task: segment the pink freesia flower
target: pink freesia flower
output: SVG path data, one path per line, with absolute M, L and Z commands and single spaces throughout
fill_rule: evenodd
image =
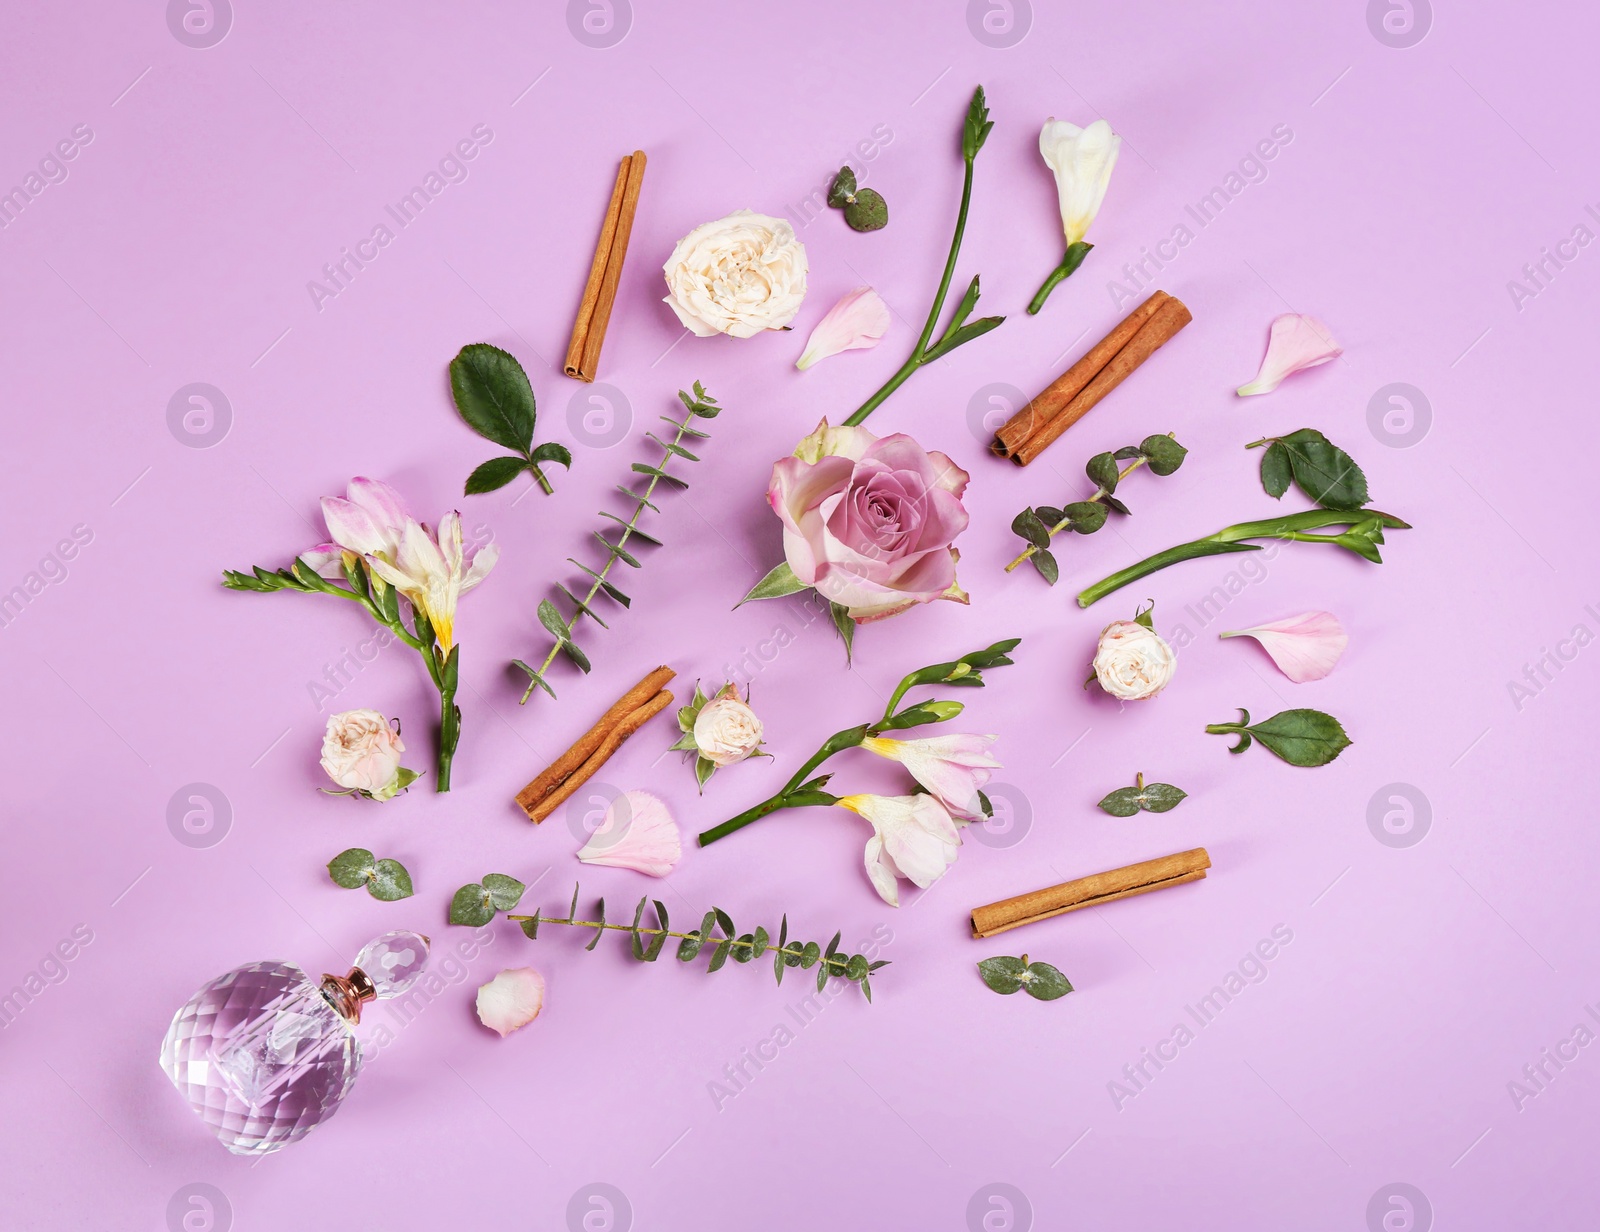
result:
M 987 751 L 998 737 L 991 735 L 952 734 L 943 736 L 904 740 L 881 737 L 870 737 L 862 741 L 861 747 L 873 753 L 901 763 L 917 782 L 938 797 L 952 816 L 967 821 L 981 820 L 983 815 L 979 792 L 992 776 L 991 770 L 1002 765 Z
M 601 821 L 577 856 L 583 862 L 598 865 L 627 868 L 656 877 L 666 877 L 682 855 L 679 829 L 665 803 L 650 793 L 634 790 L 623 794 L 608 807 Z
M 791 455 L 774 466 L 767 500 L 783 523 L 785 559 L 801 585 L 813 587 L 859 622 L 881 619 L 940 598 L 967 603 L 967 595 L 956 583 L 957 554 L 951 543 L 969 523 L 961 498 L 970 476 L 943 453 L 927 451 L 903 433 L 880 438 L 861 427 L 830 428 L 825 420 Z
M 1328 327 L 1319 320 L 1309 315 L 1289 313 L 1280 315 L 1272 322 L 1267 350 L 1256 379 L 1238 388 L 1238 396 L 1247 396 L 1271 392 L 1288 376 L 1300 370 L 1326 363 L 1342 354 L 1342 348 L 1333 340 Z
M 1327 611 L 1312 611 L 1285 618 L 1248 629 L 1221 633 L 1222 638 L 1244 636 L 1255 637 L 1283 673 L 1291 680 L 1297 683 L 1322 679 L 1330 674 L 1347 646 L 1348 636 L 1337 618 Z
M 532 968 L 505 969 L 477 990 L 476 1007 L 480 1021 L 503 1037 L 533 1021 L 541 1013 L 546 991 L 546 983 L 541 974 Z
M 881 341 L 891 323 L 890 311 L 884 300 L 870 287 L 861 287 L 847 294 L 836 303 L 815 326 L 808 340 L 804 354 L 796 363 L 797 369 L 804 370 L 820 360 L 850 349 L 869 349 Z
M 874 832 L 864 851 L 866 871 L 880 897 L 891 906 L 899 906 L 897 878 L 904 877 L 923 889 L 942 877 L 956 859 L 961 841 L 956 825 L 942 803 L 932 795 L 920 793 L 912 796 L 893 797 L 865 794 L 842 797 L 836 802 L 870 822 Z
M 409 514 L 398 493 L 386 483 L 359 476 L 349 481 L 346 498 L 322 497 L 321 508 L 332 542 L 318 545 L 301 556 L 318 572 L 329 577 L 341 577 L 340 558 L 343 550 L 362 556 L 379 556 L 393 563 Z

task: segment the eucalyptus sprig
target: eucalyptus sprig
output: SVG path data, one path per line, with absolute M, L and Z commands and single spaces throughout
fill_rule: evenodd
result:
M 1233 723 L 1210 724 L 1204 729 L 1208 734 L 1237 735 L 1241 738 L 1229 751 L 1237 755 L 1249 748 L 1253 738 L 1282 760 L 1299 767 L 1317 767 L 1331 762 L 1352 742 L 1337 719 L 1323 712 L 1304 708 L 1284 711 L 1253 725 L 1248 711 L 1240 707 L 1241 720 Z
M 1006 318 L 994 316 L 968 321 L 979 297 L 979 277 L 975 274 L 938 341 L 933 336 L 951 284 L 964 236 L 972 193 L 975 160 L 993 127 L 986 104 L 984 90 L 980 85 L 972 97 L 963 125 L 961 149 L 964 162 L 963 189 L 954 233 L 945 268 L 923 330 L 906 362 L 843 423 L 849 426 L 861 425 L 867 417 L 920 367 L 946 355 L 958 347 L 998 327 Z
M 372 897 L 381 901 L 397 901 L 413 895 L 413 885 L 409 873 L 400 862 L 389 858 L 379 859 L 369 850 L 361 848 L 350 848 L 335 856 L 327 865 L 329 877 L 338 886 L 349 889 L 366 888 Z
M 1286 493 L 1291 481 L 1316 503 L 1330 509 L 1357 510 L 1370 501 L 1365 475 L 1351 456 L 1333 444 L 1317 429 L 1301 429 L 1281 437 L 1267 437 L 1247 444 L 1246 449 L 1265 447 L 1259 468 L 1264 491 L 1276 499 Z
M 552 441 L 533 446 L 537 412 L 536 401 L 527 374 L 515 357 L 491 344 L 477 343 L 464 346 L 449 366 L 452 395 L 462 419 L 483 438 L 515 452 L 515 456 L 495 457 L 475 468 L 464 484 L 464 495 L 485 493 L 504 487 L 525 470 L 530 472 L 544 494 L 554 491 L 540 464 L 552 462 L 570 470 L 572 459 L 569 449 Z
M 1078 605 L 1085 608 L 1126 585 L 1176 563 L 1207 556 L 1260 550 L 1260 545 L 1248 540 L 1265 539 L 1328 544 L 1346 549 L 1374 563 L 1382 564 L 1379 548 L 1384 542 L 1384 529 L 1410 529 L 1410 524 L 1395 516 L 1375 510 L 1343 510 L 1318 508 L 1280 517 L 1234 524 L 1207 537 L 1172 547 L 1125 568 L 1088 587 L 1077 596 Z M 1344 526 L 1343 532 L 1331 535 L 1310 533 L 1327 526 Z
M 491 873 L 484 876 L 480 881 L 462 886 L 453 895 L 448 917 L 451 924 L 480 927 L 492 922 L 497 911 L 511 911 L 518 905 L 526 888 L 523 882 L 506 874 Z
M 860 746 L 865 740 L 889 732 L 951 720 L 963 712 L 964 704 L 950 700 L 921 700 L 902 707 L 905 696 L 913 688 L 940 684 L 952 687 L 984 687 L 983 670 L 1013 664 L 1009 654 L 1021 641 L 1015 638 L 997 642 L 983 650 L 971 652 L 953 661 L 927 666 L 905 676 L 893 692 L 880 719 L 840 731 L 829 737 L 812 757 L 804 763 L 779 792 L 730 819 L 699 834 L 698 845 L 706 846 L 773 812 L 786 808 L 834 805 L 840 798 L 823 790 L 832 774 L 813 776 L 824 763 L 838 753 Z
M 554 698 L 557 694 L 545 676 L 558 654 L 563 654 L 585 674 L 591 670 L 590 660 L 573 638 L 573 629 L 586 615 L 602 628 L 608 627 L 592 606 L 601 593 L 625 608 L 631 605 L 631 598 L 610 579 L 611 570 L 619 560 L 633 569 L 641 568 L 641 562 L 627 549 L 634 540 L 660 546 L 661 541 L 637 525 L 645 510 L 660 512 L 651 499 L 660 483 L 680 489 L 689 487 L 687 481 L 666 469 L 675 458 L 697 463 L 700 458 L 682 445 L 685 438 L 708 438 L 710 434 L 695 426 L 695 419 L 714 419 L 722 409 L 697 380 L 691 392 L 680 390 L 678 395 L 688 412 L 681 421 L 666 415 L 659 417 L 675 430 L 669 441 L 648 432 L 644 435 L 663 450 L 659 464 L 632 463 L 631 472 L 647 477 L 643 492 L 619 484 L 617 488 L 634 505 L 628 518 L 602 510 L 600 516 L 618 524 L 622 530 L 614 542 L 601 530 L 592 533 L 608 555 L 604 563 L 597 571 L 572 558 L 567 558 L 593 581 L 582 599 L 558 582 L 557 588 L 574 609 L 570 618 L 564 617 L 551 599 L 541 600 L 537 610 L 539 622 L 556 640 L 537 669 L 518 658 L 511 662 L 529 676 L 530 682 L 518 704 L 525 704 L 537 686 Z
M 1049 548 L 1052 537 L 1066 530 L 1088 535 L 1102 529 L 1111 511 L 1127 516 L 1131 513 L 1114 494 L 1121 480 L 1146 464 L 1154 475 L 1168 476 L 1180 468 L 1188 451 L 1168 433 L 1150 435 L 1137 445 L 1097 454 L 1085 465 L 1086 475 L 1097 486 L 1089 497 L 1057 507 L 1041 506 L 1025 509 L 1015 517 L 1010 528 L 1029 545 L 1004 568 L 1009 573 L 1028 560 L 1051 586 L 1059 579 L 1059 566 Z M 1119 469 L 1118 461 L 1128 461 L 1128 466 Z
M 817 968 L 817 990 L 822 991 L 829 978 L 841 978 L 856 983 L 870 1003 L 872 996 L 869 974 L 888 964 L 887 960 L 869 961 L 863 954 L 844 954 L 839 947 L 842 933 L 837 932 L 825 948 L 815 941 L 789 941 L 786 914 L 782 918 L 776 943 L 764 927 L 740 934 L 727 912 L 715 907 L 706 912 L 698 929 L 688 932 L 671 931 L 667 907 L 647 895 L 639 900 L 630 925 L 606 921 L 604 899 L 599 899 L 594 912 L 598 919 L 577 918 L 579 890 L 576 885 L 567 917 L 544 916 L 537 908 L 532 915 L 509 915 L 530 939 L 536 939 L 541 923 L 595 929 L 595 935 L 584 949 L 592 951 L 607 930 L 625 932 L 631 937 L 631 953 L 637 961 L 654 962 L 660 957 L 668 938 L 678 939 L 677 961 L 690 963 L 704 949 L 709 950 L 708 973 L 721 969 L 729 959 L 743 965 L 772 952 L 776 981 L 781 984 L 786 968 Z M 654 926 L 643 924 L 645 909 L 653 900 Z
M 1170 783 L 1146 783 L 1142 772 L 1137 774 L 1135 784 L 1112 792 L 1099 801 L 1097 807 L 1110 815 L 1120 817 L 1131 817 L 1142 811 L 1161 813 L 1174 809 L 1188 794 Z
M 1019 957 L 1009 956 L 997 956 L 979 962 L 978 967 L 983 983 L 993 991 L 1002 995 L 1010 995 L 1023 990 L 1034 999 L 1045 1001 L 1058 999 L 1074 991 L 1070 982 L 1062 972 L 1051 964 L 1031 961 L 1026 953 Z
M 858 188 L 856 176 L 847 164 L 838 173 L 831 185 L 827 197 L 828 205 L 842 210 L 847 225 L 857 232 L 868 232 L 882 229 L 888 222 L 888 206 L 881 194 L 870 188 Z

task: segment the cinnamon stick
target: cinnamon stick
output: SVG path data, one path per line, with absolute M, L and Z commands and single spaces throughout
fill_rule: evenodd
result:
M 1165 291 L 1157 290 L 1126 317 L 1109 333 L 1043 391 L 1013 415 L 997 432 L 993 450 L 1003 458 L 1015 453 L 1027 439 L 1063 410 L 1128 342 L 1169 296 Z
M 1125 345 L 1106 365 L 1063 409 L 1034 432 L 1011 456 L 1018 465 L 1027 465 L 1156 351 L 1192 320 L 1192 316 L 1181 300 L 1168 296 Z
M 646 161 L 644 151 L 636 151 L 621 160 L 611 200 L 604 218 L 587 282 L 582 296 L 564 365 L 565 375 L 586 382 L 595 380 L 600 353 L 613 307 L 636 212 Z
M 519 792 L 515 799 L 533 821 L 540 822 L 597 769 L 645 721 L 674 700 L 664 687 L 676 675 L 672 668 L 663 665 L 655 669 L 629 690 L 573 745 Z M 612 739 L 621 730 L 620 737 Z
M 983 938 L 1071 911 L 1204 878 L 1211 862 L 1204 847 L 1191 850 L 1092 875 L 973 909 L 971 917 L 974 938 Z

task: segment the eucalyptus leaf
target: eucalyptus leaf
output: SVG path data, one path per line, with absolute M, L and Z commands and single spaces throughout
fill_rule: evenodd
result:
M 1035 568 L 1048 584 L 1053 585 L 1059 580 L 1059 565 L 1052 553 L 1046 549 L 1035 551 L 1029 559 Z
M 978 968 L 983 982 L 992 990 L 1003 995 L 1012 995 L 1022 988 L 1021 976 L 1026 972 L 1026 964 L 1019 958 L 1012 956 L 998 956 L 979 961 Z
M 377 861 L 367 888 L 372 897 L 381 901 L 396 901 L 413 896 L 413 885 L 408 871 L 397 861 L 385 858 Z
M 1012 531 L 1026 540 L 1035 547 L 1041 549 L 1048 548 L 1050 541 L 1050 530 L 1032 508 L 1025 509 L 1016 516 L 1011 524 Z
M 843 207 L 845 222 L 856 232 L 868 232 L 882 229 L 888 222 L 887 203 L 880 193 L 870 188 L 857 190 L 854 199 Z
M 1108 495 L 1115 492 L 1119 479 L 1120 471 L 1113 453 L 1103 452 L 1092 457 L 1086 465 L 1085 470 L 1088 478 Z
M 481 927 L 491 922 L 495 914 L 488 891 L 480 883 L 470 883 L 459 888 L 453 896 L 449 911 L 449 924 L 473 927 Z
M 1027 974 L 1024 980 L 1024 991 L 1037 1000 L 1046 1001 L 1058 999 L 1074 991 L 1070 982 L 1062 972 L 1051 964 L 1040 962 L 1031 962 L 1028 967 Z
M 1138 452 L 1148 459 L 1149 469 L 1158 476 L 1167 476 L 1179 469 L 1187 455 L 1188 450 L 1171 437 L 1163 434 L 1155 434 L 1145 438 L 1140 444 Z
M 1134 786 L 1119 789 L 1110 793 L 1097 804 L 1099 808 L 1111 815 L 1119 817 L 1130 817 L 1141 811 L 1161 813 L 1171 810 L 1186 797 L 1187 793 L 1172 785 L 1164 783 L 1144 783 L 1142 774 Z
M 376 858 L 370 850 L 359 848 L 350 848 L 338 854 L 327 865 L 329 876 L 335 884 L 348 889 L 359 888 L 366 885 L 376 866 Z
M 856 193 L 857 181 L 852 169 L 846 164 L 838 173 L 830 186 L 827 197 L 828 206 L 842 209 Z
M 501 911 L 511 911 L 518 905 L 526 887 L 520 880 L 504 874 L 492 873 L 482 877 L 482 887 L 487 893 L 492 906 Z
M 1058 999 L 1074 990 L 1063 973 L 1049 963 L 1029 962 L 1025 954 L 1021 958 L 1010 956 L 999 956 L 981 961 L 978 965 L 981 978 L 990 989 L 1002 995 L 1010 995 L 1024 990 L 1033 998 L 1046 1001 Z
M 537 610 L 538 619 L 543 627 L 558 639 L 565 640 L 570 637 L 570 627 L 559 611 L 549 599 L 540 600 Z
M 1080 534 L 1092 534 L 1103 527 L 1109 515 L 1105 504 L 1095 501 L 1072 502 L 1063 507 L 1063 514 L 1070 522 L 1070 530 Z

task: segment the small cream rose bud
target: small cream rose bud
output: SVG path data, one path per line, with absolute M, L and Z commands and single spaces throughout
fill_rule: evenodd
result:
M 764 735 L 763 724 L 744 700 L 725 692 L 705 703 L 695 718 L 692 734 L 694 742 L 700 756 L 719 768 L 733 765 L 750 757 L 758 750 Z
M 1153 697 L 1169 684 L 1175 672 L 1176 654 L 1166 640 L 1145 624 L 1135 621 L 1114 621 L 1102 631 L 1093 663 L 1094 673 L 1101 687 L 1109 694 L 1122 700 L 1140 700 Z
M 320 765 L 339 787 L 380 800 L 390 799 L 415 776 L 401 767 L 400 760 L 405 747 L 399 735 L 384 716 L 374 710 L 360 709 L 331 716 L 327 722 Z

